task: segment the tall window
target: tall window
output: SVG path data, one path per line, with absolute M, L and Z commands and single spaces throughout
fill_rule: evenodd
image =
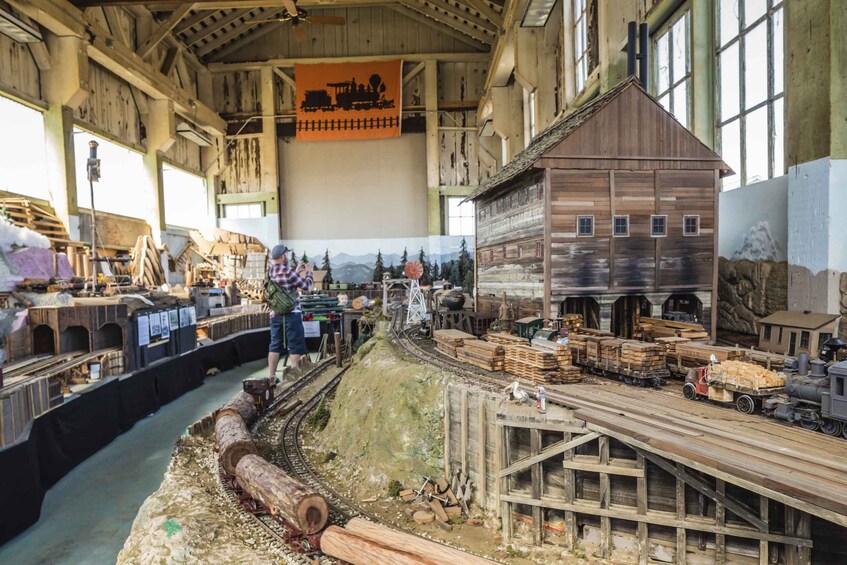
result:
M 211 224 L 209 218 L 207 196 L 206 179 L 179 169 L 163 165 L 163 180 L 165 219 L 167 225 L 194 228 L 200 228 Z
M 676 117 L 679 122 L 686 127 L 690 125 L 691 73 L 690 20 L 690 10 L 685 10 L 677 19 L 669 24 L 657 35 L 655 44 L 656 52 L 655 92 L 661 104 Z
M 74 127 L 74 145 L 78 201 L 79 207 L 91 209 L 90 187 L 87 174 L 87 161 L 89 153 L 89 142 L 93 140 L 98 142 L 98 157 L 101 161 L 101 179 L 94 183 L 95 209 L 99 211 L 137 218 L 145 218 L 146 210 L 144 206 L 139 206 L 139 202 L 145 202 L 149 193 L 148 178 L 144 170 L 143 155 L 139 153 L 80 129 Z
M 464 198 L 462 197 L 447 197 L 448 227 L 448 235 L 454 236 L 458 235 L 465 236 L 472 236 L 475 232 L 474 205 L 471 201 L 460 204 Z
M 588 73 L 588 41 L 587 14 L 586 5 L 588 0 L 573 0 L 573 18 L 574 56 L 576 80 L 576 93 L 580 93 L 584 88 L 587 81 Z
M 720 0 L 718 4 L 718 43 L 717 50 L 719 111 L 718 116 L 718 133 L 721 155 L 737 174 L 724 179 L 723 190 L 730 189 L 781 175 L 784 170 L 784 100 L 783 89 L 784 25 L 782 0 Z
M 43 115 L 38 111 L 4 97 L 0 96 L 0 122 L 4 134 L 0 136 L 0 190 L 46 200 L 49 199 L 48 181 L 46 171 L 45 141 Z

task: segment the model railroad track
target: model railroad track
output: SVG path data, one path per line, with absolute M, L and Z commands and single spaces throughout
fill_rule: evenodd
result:
M 52 355 L 39 357 L 16 364 L 8 366 L 4 372 L 5 385 L 2 390 L 14 388 L 42 378 L 54 377 L 88 363 L 114 351 L 117 351 L 121 348 L 107 348 L 92 352 L 76 351 L 54 356 Z

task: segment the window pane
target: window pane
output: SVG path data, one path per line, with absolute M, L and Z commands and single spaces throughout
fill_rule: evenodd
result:
M 48 200 L 49 196 L 46 162 L 43 116 L 40 112 L 6 98 L 0 97 L 0 122 L 4 135 L 0 135 L 0 190 Z
M 461 218 L 455 217 L 453 218 L 449 218 L 449 235 L 461 235 Z
M 739 54 L 738 44 L 735 44 L 720 54 L 720 78 L 721 120 L 724 121 L 739 113 L 739 62 L 738 58 Z
M 767 105 L 747 115 L 746 120 L 745 148 L 746 152 L 746 184 L 768 179 L 768 138 L 767 115 Z
M 657 82 L 657 94 L 663 93 L 669 88 L 670 82 L 669 39 L 669 33 L 666 33 L 657 40 L 657 63 L 658 67 Z
M 687 27 L 686 25 L 687 17 L 682 17 L 673 27 L 673 44 L 672 48 L 673 52 L 673 81 L 677 82 L 685 76 L 688 72 L 687 55 Z
M 205 179 L 181 170 L 163 165 L 164 200 L 166 224 L 177 226 L 195 228 L 203 227 L 212 223 L 207 210 L 207 195 Z
M 784 40 L 783 17 L 783 10 L 779 9 L 773 16 L 773 51 L 772 58 L 774 67 L 773 71 L 774 83 L 774 95 L 781 93 L 783 91 L 784 57 Z
M 739 30 L 739 15 L 738 0 L 721 0 L 719 9 L 720 13 L 720 45 L 724 45 L 737 35 Z
M 688 85 L 688 81 L 684 81 L 674 89 L 673 94 L 674 101 L 673 102 L 673 114 L 683 126 L 688 127 L 687 110 L 688 104 L 687 99 Z
M 249 218 L 260 218 L 262 215 L 262 205 L 258 203 L 249 205 Z
M 767 25 L 763 22 L 747 33 L 744 38 L 745 48 L 745 108 L 748 109 L 766 100 L 768 92 L 767 87 L 768 76 L 767 61 Z
M 784 174 L 784 118 L 783 109 L 784 99 L 779 97 L 773 104 L 774 121 L 773 140 L 774 153 L 773 172 L 774 176 L 780 176 Z
M 580 19 L 576 27 L 575 38 L 575 54 L 577 58 L 581 57 L 585 49 L 585 32 L 586 34 L 585 26 L 585 22 L 584 18 Z
M 101 162 L 101 179 L 94 184 L 96 210 L 136 218 L 144 218 L 146 211 L 146 202 L 151 199 L 149 181 L 143 163 L 143 158 L 141 154 L 79 129 L 74 128 L 74 147 L 79 207 L 91 208 L 90 190 L 86 164 L 89 153 L 89 142 L 93 140 L 98 142 L 98 157 Z
M 745 0 L 744 4 L 745 12 L 745 26 L 749 26 L 755 22 L 755 21 L 763 16 L 767 8 L 767 0 Z
M 723 178 L 723 189 L 726 190 L 737 188 L 741 182 L 741 163 L 740 140 L 740 121 L 737 119 L 721 127 L 720 134 L 721 156 L 734 172 L 736 174 Z
M 459 198 L 450 197 L 452 198 L 448 198 L 448 216 L 457 216 L 459 213 L 459 204 L 462 200 Z

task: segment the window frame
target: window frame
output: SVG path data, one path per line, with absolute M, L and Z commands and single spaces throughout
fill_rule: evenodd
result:
M 234 202 L 221 204 L 220 218 L 226 220 L 245 220 L 261 218 L 266 216 L 266 203 L 263 201 L 255 201 L 251 202 Z M 238 216 L 234 217 L 230 217 L 227 215 L 227 211 L 230 207 L 235 208 L 247 207 L 248 208 L 253 205 L 259 205 L 259 216 L 250 216 L 242 217 Z
M 579 96 L 584 91 L 587 86 L 590 73 L 588 66 L 589 66 L 588 23 L 587 17 L 588 13 L 588 7 L 591 0 L 568 0 L 571 4 L 571 25 L 574 71 L 574 88 L 575 96 Z M 581 52 L 578 51 L 577 44 L 578 38 L 583 38 L 583 48 Z M 579 35 L 580 22 L 585 33 L 583 37 Z M 582 7 L 581 11 L 577 12 L 577 3 L 581 3 Z
M 714 91 L 715 146 L 719 154 L 723 154 L 723 141 L 722 136 L 724 128 L 737 120 L 739 132 L 739 170 L 735 171 L 739 185 L 728 189 L 722 180 L 721 191 L 735 189 L 751 184 L 747 177 L 747 117 L 764 107 L 767 107 L 768 169 L 767 178 L 756 182 L 771 179 L 784 174 L 786 162 L 783 148 L 782 170 L 777 173 L 774 164 L 775 154 L 775 134 L 776 130 L 774 105 L 779 100 L 783 100 L 782 134 L 781 138 L 785 143 L 785 89 L 786 77 L 783 71 L 782 90 L 779 94 L 774 94 L 774 15 L 781 10 L 783 35 L 786 31 L 785 14 L 786 0 L 766 0 L 766 9 L 764 14 L 749 25 L 746 21 L 745 6 L 746 0 L 737 0 L 739 13 L 739 33 L 721 46 L 721 2 L 715 1 L 714 19 L 715 61 Z M 746 97 L 746 74 L 745 51 L 746 40 L 749 32 L 761 25 L 766 25 L 767 76 L 767 92 L 765 100 L 745 109 Z M 734 46 L 738 46 L 738 112 L 725 119 L 722 114 L 721 54 Z M 785 41 L 783 36 L 783 65 L 785 65 Z
M 623 238 L 630 236 L 630 215 L 614 215 L 612 219 L 612 237 Z M 616 231 L 617 228 L 616 223 L 619 219 L 625 220 L 626 232 L 622 234 L 618 234 Z
M 650 231 L 651 237 L 657 238 L 662 237 L 667 237 L 668 233 L 668 214 L 655 214 L 650 216 Z M 664 226 L 663 233 L 659 234 L 655 233 L 654 226 L 654 219 L 658 218 L 663 218 L 664 223 L 663 226 Z
M 460 202 L 466 198 L 463 196 L 446 196 L 444 200 L 444 214 L 445 222 L 444 227 L 445 235 L 457 237 L 472 237 L 475 235 L 476 227 L 476 205 L 471 202 L 472 208 L 470 215 L 466 215 L 450 216 L 450 204 L 451 200 L 457 200 Z M 470 219 L 472 228 L 472 233 L 464 233 L 452 234 L 450 228 L 450 222 L 451 218 L 458 218 L 461 225 L 463 219 Z
M 772 325 L 770 324 L 763 324 L 763 341 L 770 342 L 772 337 Z
M 669 95 L 669 106 L 668 111 L 678 120 L 674 102 L 673 91 L 687 81 L 685 117 L 685 127 L 691 129 L 693 122 L 693 63 L 691 2 L 685 2 L 677 10 L 671 18 L 661 26 L 659 30 L 653 34 L 652 45 L 652 68 L 653 78 L 651 87 L 656 99 L 660 101 L 665 95 Z M 678 81 L 674 82 L 673 33 L 673 28 L 681 19 L 685 19 L 686 39 L 685 50 L 686 72 Z M 669 52 L 668 51 L 669 75 L 668 86 L 665 90 L 659 91 L 659 40 L 666 35 L 668 36 Z
M 581 238 L 585 238 L 594 237 L 595 233 L 595 215 L 577 215 L 576 220 L 576 237 Z M 591 234 L 581 234 L 581 228 L 580 223 L 582 219 L 590 219 L 591 223 Z
M 809 350 L 811 345 L 811 331 L 801 330 L 799 344 L 799 349 L 804 349 Z
M 205 226 L 188 226 L 167 222 L 168 208 L 165 195 L 168 190 L 166 178 L 166 173 L 170 170 L 174 170 L 195 177 L 200 180 L 202 180 L 206 194 L 203 208 L 206 210 L 206 225 L 211 225 L 215 223 L 215 219 L 211 217 L 209 210 L 209 184 L 208 180 L 196 171 L 177 165 L 170 161 L 162 160 L 159 165 L 162 176 L 162 203 L 166 226 L 191 230 L 194 229 L 199 229 Z M 260 210 L 264 213 L 264 205 Z
M 684 215 L 682 229 L 684 237 L 699 237 L 701 229 L 700 222 L 700 215 Z M 696 220 L 696 231 L 693 233 L 688 233 L 686 224 L 688 219 L 692 219 L 692 218 Z
M 40 139 L 41 145 L 32 155 L 40 155 L 39 163 L 28 163 L 29 167 L 37 168 L 43 177 L 37 180 L 44 182 L 38 188 L 44 190 L 22 191 L 15 191 L 16 186 L 11 185 L 6 178 L 0 178 L 0 190 L 13 195 L 25 197 L 30 200 L 51 203 L 51 183 L 50 176 L 47 171 L 49 165 L 47 140 L 44 134 L 47 107 L 26 98 L 21 94 L 5 89 L 0 83 L 0 97 L 6 102 L 19 105 L 38 114 L 41 120 L 40 129 L 41 135 Z M 28 169 L 26 186 L 32 187 L 37 185 L 32 180 L 32 172 Z M 15 146 L 20 147 L 20 139 Z

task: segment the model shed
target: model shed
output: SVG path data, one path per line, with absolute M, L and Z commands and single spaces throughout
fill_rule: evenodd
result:
M 793 356 L 803 352 L 808 353 L 811 358 L 817 358 L 824 343 L 838 333 L 839 315 L 834 314 L 793 311 L 778 311 L 760 320 L 759 348 L 763 350 Z
M 660 316 L 664 310 L 689 311 L 714 334 L 717 314 L 712 307 L 717 275 L 717 199 L 720 177 L 732 172 L 723 161 L 676 120 L 632 77 L 540 133 L 525 150 L 484 183 L 469 197 L 476 202 L 477 242 L 476 255 L 478 307 L 481 312 L 495 313 L 504 292 L 515 304 L 518 315 L 583 313 L 587 325 L 629 336 L 639 315 Z

